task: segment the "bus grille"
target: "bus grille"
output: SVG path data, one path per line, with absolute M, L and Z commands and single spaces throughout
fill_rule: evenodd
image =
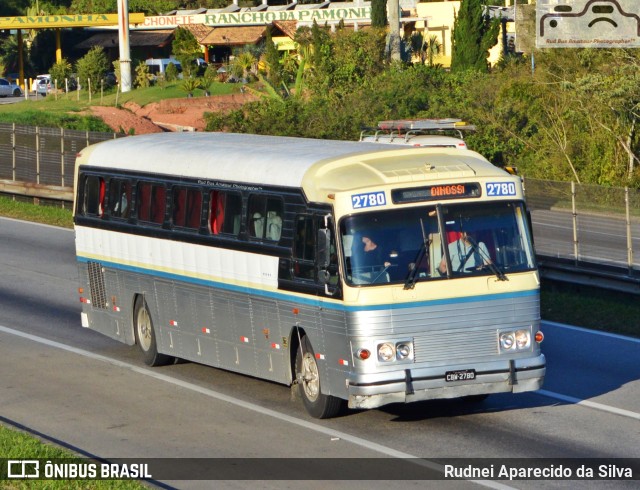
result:
M 107 309 L 107 303 L 105 286 L 104 275 L 102 269 L 101 264 L 97 262 L 88 262 L 88 271 L 92 306 L 96 308 Z
M 496 328 L 492 327 L 484 329 L 455 330 L 431 332 L 427 335 L 414 338 L 415 362 L 441 361 L 454 359 L 473 358 L 493 356 L 499 354 Z

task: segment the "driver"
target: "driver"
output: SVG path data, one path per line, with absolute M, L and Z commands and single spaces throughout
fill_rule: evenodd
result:
M 489 253 L 484 242 L 477 242 L 466 232 L 462 232 L 458 240 L 450 243 L 448 247 L 453 272 L 468 272 L 474 269 L 479 269 L 491 263 Z M 446 258 L 444 254 L 438 268 L 441 274 L 446 274 L 447 270 Z

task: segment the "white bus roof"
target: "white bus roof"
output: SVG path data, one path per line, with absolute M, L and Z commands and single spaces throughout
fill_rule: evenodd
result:
M 506 172 L 494 166 L 478 153 L 472 151 L 443 148 L 415 147 L 357 142 L 210 132 L 196 133 L 160 133 L 115 139 L 96 144 L 82 150 L 77 163 L 83 165 L 178 176 L 211 182 L 220 181 L 302 188 L 310 201 L 326 202 L 328 194 L 372 186 L 392 184 L 409 184 L 461 177 L 506 176 Z

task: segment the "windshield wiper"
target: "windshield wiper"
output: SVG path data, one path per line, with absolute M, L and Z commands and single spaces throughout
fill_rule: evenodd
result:
M 468 235 L 467 239 L 471 246 L 471 251 L 469 255 L 465 258 L 465 262 L 468 257 L 473 253 L 477 252 L 480 257 L 484 263 L 485 259 L 487 262 L 482 264 L 483 267 L 486 266 L 493 272 L 500 281 L 508 281 L 508 277 L 504 273 L 491 259 L 490 257 L 484 257 L 482 252 L 477 245 L 476 241 L 472 237 Z
M 413 267 L 409 273 L 406 280 L 403 288 L 404 290 L 413 289 L 417 280 L 417 276 L 419 265 L 423 259 L 426 254 L 428 253 L 430 242 L 426 235 L 422 218 L 420 218 L 420 222 L 423 239 L 422 245 L 413 263 Z

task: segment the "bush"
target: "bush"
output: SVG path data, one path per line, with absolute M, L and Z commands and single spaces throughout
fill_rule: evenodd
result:
M 102 47 L 94 46 L 86 55 L 77 61 L 76 65 L 76 69 L 78 76 L 78 83 L 82 86 L 88 85 L 88 80 L 91 80 L 90 88 L 93 93 L 97 92 L 100 86 L 100 82 L 104 77 L 110 66 L 108 59 Z
M 167 82 L 171 82 L 177 80 L 179 73 L 177 67 L 173 62 L 169 62 L 165 70 L 165 78 Z
M 72 66 L 67 60 L 63 58 L 58 62 L 51 66 L 49 70 L 52 85 L 60 89 L 65 89 L 65 80 L 70 80 L 72 73 Z
M 135 81 L 135 86 L 145 88 L 150 86 L 151 80 L 151 75 L 149 71 L 149 67 L 144 61 L 140 61 L 135 69 L 136 76 Z

